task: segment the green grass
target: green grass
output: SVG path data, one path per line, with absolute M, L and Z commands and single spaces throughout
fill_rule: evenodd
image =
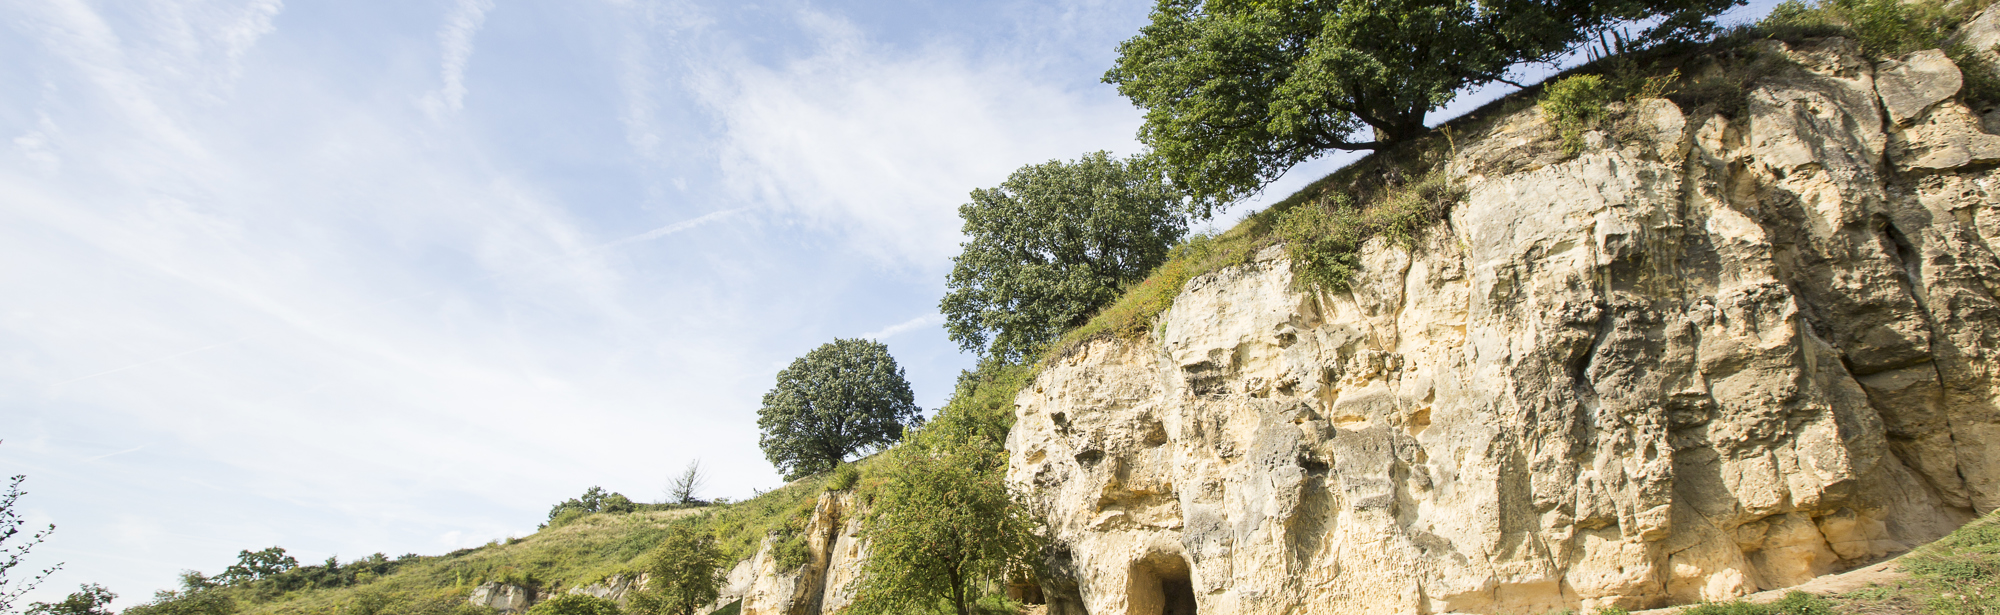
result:
M 1833 604 L 1824 598 L 1798 591 L 1793 591 L 1776 601 L 1769 603 L 1752 603 L 1745 601 L 1738 601 L 1723 603 L 1703 603 L 1680 610 L 1677 615 L 1836 615 Z

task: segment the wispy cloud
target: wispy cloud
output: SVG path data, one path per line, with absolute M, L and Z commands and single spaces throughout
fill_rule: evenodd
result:
M 701 106 L 720 120 L 720 185 L 735 199 L 756 203 L 785 222 L 846 235 L 851 248 L 895 264 L 930 266 L 955 252 L 959 240 L 957 210 L 971 189 L 996 184 L 1018 166 L 1103 149 L 1134 151 L 1138 113 L 1106 87 L 1072 89 L 1040 79 L 1012 57 L 974 57 L 972 51 L 942 40 L 913 47 L 883 45 L 843 18 L 803 7 L 790 13 L 792 26 L 809 42 L 808 52 L 769 63 L 726 44 L 685 50 L 687 77 Z M 699 36 L 687 31 L 692 20 L 682 20 L 672 36 Z
M 493 8 L 493 0 L 458 0 L 438 33 L 438 42 L 443 56 L 440 70 L 441 88 L 427 94 L 420 101 L 424 109 L 435 120 L 462 110 L 467 89 L 465 85 L 465 70 L 474 51 L 474 38 L 484 23 L 486 13 Z
M 882 329 L 862 334 L 860 337 L 864 339 L 873 339 L 879 341 L 925 326 L 941 322 L 941 317 L 935 314 L 917 317 L 903 322 L 888 326 Z

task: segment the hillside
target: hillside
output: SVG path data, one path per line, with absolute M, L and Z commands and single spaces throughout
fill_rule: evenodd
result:
M 1991 515 L 2000 505 L 2000 294 L 1999 136 L 1992 134 L 2000 12 L 1967 3 L 1951 19 L 1966 22 L 1958 39 L 1840 26 L 1803 11 L 1708 42 L 1607 58 L 1453 121 L 1430 135 L 1348 166 L 1224 233 L 1185 240 L 1167 263 L 1030 366 L 985 367 L 962 382 L 953 404 L 1004 415 L 1007 487 L 1046 525 L 1036 568 L 985 580 L 985 609 L 1052 613 L 1607 613 L 1702 604 L 1700 613 L 1991 612 L 1999 570 Z M 861 530 L 887 462 L 875 458 L 730 505 L 585 515 L 526 537 L 438 556 L 366 559 L 168 596 L 134 615 L 201 614 L 478 615 L 584 592 L 628 605 L 672 526 L 713 534 L 731 566 L 713 609 L 731 613 L 831 614 L 849 605 L 869 547 Z M 1929 545 L 1906 558 L 1907 582 L 1818 599 L 1784 598 L 1785 589 Z M 1789 600 L 1771 608 L 1731 602 L 1748 594 Z

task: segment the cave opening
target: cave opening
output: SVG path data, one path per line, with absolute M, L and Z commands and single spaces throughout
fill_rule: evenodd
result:
M 1195 615 L 1198 611 L 1198 604 L 1187 561 L 1179 555 L 1155 554 L 1134 563 L 1128 578 L 1128 614 L 1133 615 Z

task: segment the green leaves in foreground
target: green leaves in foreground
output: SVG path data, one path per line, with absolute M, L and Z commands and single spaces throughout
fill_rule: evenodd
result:
M 860 614 L 927 612 L 946 603 L 961 615 L 967 615 L 979 589 L 1009 573 L 1024 574 L 1037 552 L 1032 519 L 1012 498 L 1004 483 L 1006 460 L 1004 442 L 1012 417 L 1012 397 L 1033 375 L 1029 368 L 988 362 L 980 371 L 963 375 L 955 398 L 934 420 L 885 459 L 873 495 L 872 515 L 863 531 L 872 549 L 858 582 L 857 600 L 849 609 Z
M 1167 258 L 1168 250 L 1186 231 L 1181 194 L 1143 159 L 1117 160 L 1099 151 L 1071 162 L 1054 161 L 1020 168 L 997 188 L 973 190 L 971 203 L 959 207 L 967 239 L 947 281 L 948 292 L 940 304 L 949 336 L 964 349 L 1015 363 L 1038 354 L 1067 331 L 1083 324 L 1097 311 L 1120 298 L 1126 285 L 1138 282 Z
M 905 426 L 917 424 L 920 414 L 902 370 L 881 342 L 859 339 L 837 339 L 806 354 L 778 373 L 775 387 L 765 395 L 759 413 L 760 445 L 769 460 L 790 480 L 831 469 L 855 452 L 895 443 L 901 436 Z

